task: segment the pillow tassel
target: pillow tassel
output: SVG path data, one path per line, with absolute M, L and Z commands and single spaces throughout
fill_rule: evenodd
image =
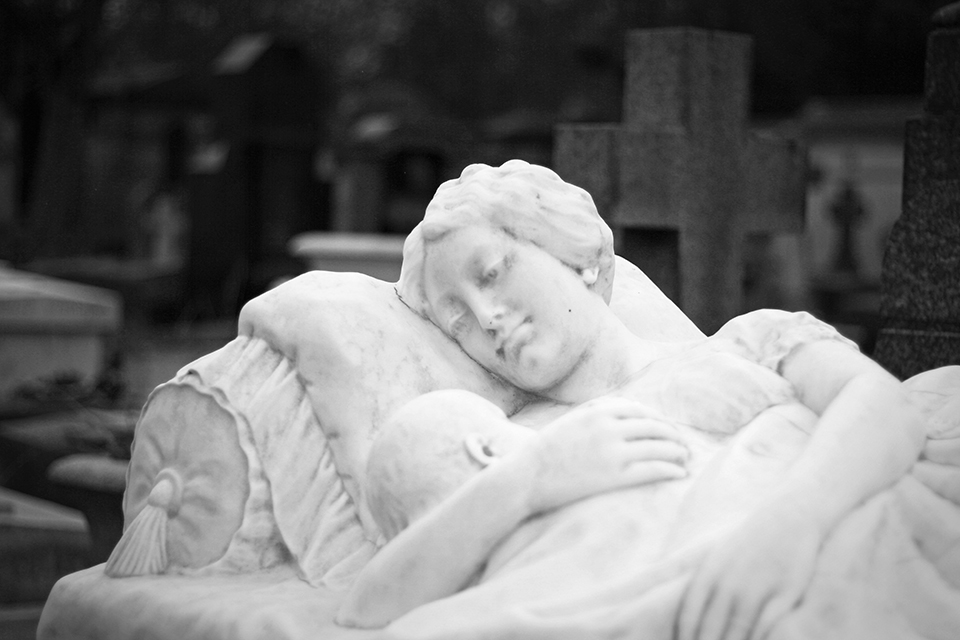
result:
M 159 474 L 146 504 L 123 534 L 106 563 L 105 574 L 114 578 L 145 575 L 153 575 L 163 573 L 167 567 L 167 523 L 179 511 L 180 501 L 180 484 L 178 475 L 171 470 L 166 469 Z

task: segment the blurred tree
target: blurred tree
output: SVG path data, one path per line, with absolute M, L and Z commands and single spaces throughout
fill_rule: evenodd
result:
M 80 178 L 85 91 L 86 83 L 96 66 L 99 29 L 103 0 L 5 0 L 0 7 L 0 33 L 6 62 L 0 70 L 0 95 L 20 123 L 21 180 L 19 197 L 21 210 L 18 222 L 27 226 L 27 232 L 22 236 L 34 239 L 34 247 L 15 247 L 15 255 L 3 256 L 16 260 L 27 254 L 67 246 L 75 229 L 52 225 L 52 221 L 69 220 L 76 211 L 76 196 Z M 31 228 L 45 233 L 30 233 Z M 51 227 L 59 230 L 52 234 Z
M 158 63 L 175 63 L 183 74 L 204 67 L 236 34 L 268 30 L 278 37 L 302 43 L 320 69 L 330 69 L 342 108 L 372 84 L 384 80 L 405 83 L 462 119 L 480 121 L 500 114 L 526 112 L 541 120 L 619 120 L 623 37 L 628 28 L 687 24 L 749 33 L 755 39 L 753 105 L 755 113 L 790 113 L 812 95 L 918 94 L 922 87 L 925 36 L 930 14 L 947 0 L 766 0 L 515 0 L 121 0 L 0 0 L 0 97 L 19 120 L 21 153 L 20 219 L 38 230 L 76 207 L 86 91 L 95 75 Z M 48 247 L 33 247 L 42 254 L 66 246 L 72 229 L 58 227 Z
M 645 2 L 624 2 L 625 20 L 632 27 L 688 25 L 747 33 L 754 38 L 753 109 L 755 113 L 788 113 L 798 108 L 812 95 L 851 96 L 918 94 L 922 92 L 926 34 L 929 29 L 929 18 L 946 0 L 779 0 L 760 2 L 751 0 L 652 0 Z
M 837 0 L 829 2 L 822 1 L 825 6 L 819 31 L 822 39 L 822 54 L 819 60 L 820 68 L 810 89 L 819 95 L 853 95 L 921 93 L 923 86 L 923 72 L 926 34 L 929 28 L 929 18 L 936 9 L 948 3 L 943 0 Z

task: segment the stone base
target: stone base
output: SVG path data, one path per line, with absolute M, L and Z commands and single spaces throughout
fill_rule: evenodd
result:
M 918 373 L 942 366 L 960 364 L 960 326 L 921 325 L 901 326 L 892 323 L 880 329 L 873 358 L 899 378 L 906 379 Z
M 337 626 L 333 620 L 343 594 L 324 587 L 312 587 L 297 577 L 294 569 L 287 565 L 254 573 L 199 576 L 164 575 L 109 579 L 99 565 L 64 577 L 53 588 L 42 615 L 37 634 L 38 640 L 139 640 L 146 637 L 155 640 L 180 640 L 184 638 L 204 638 L 210 640 L 368 640 L 384 637 L 380 630 L 361 630 Z

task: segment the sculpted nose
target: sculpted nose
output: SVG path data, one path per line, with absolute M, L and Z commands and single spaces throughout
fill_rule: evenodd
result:
M 478 320 L 482 328 L 493 336 L 502 328 L 503 312 L 502 308 L 489 306 L 479 311 Z
M 503 305 L 494 300 L 479 295 L 475 300 L 473 306 L 474 313 L 478 323 L 485 332 L 494 337 L 502 330 L 505 311 Z

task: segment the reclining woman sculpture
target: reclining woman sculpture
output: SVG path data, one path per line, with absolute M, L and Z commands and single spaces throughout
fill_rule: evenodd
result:
M 460 178 L 441 186 L 422 223 L 406 243 L 403 274 L 395 292 L 392 285 L 354 274 L 308 273 L 246 304 L 236 341 L 183 368 L 146 406 L 137 428 L 124 502 L 125 535 L 105 573 L 99 566 L 64 578 L 51 592 L 37 637 L 301 638 L 369 637 L 332 623 L 338 607 L 342 621 L 373 626 L 397 619 L 376 635 L 426 637 L 956 637 L 960 585 L 960 367 L 942 368 L 901 384 L 859 353 L 832 329 L 806 314 L 755 312 L 733 320 L 707 339 L 634 268 L 614 257 L 609 231 L 586 194 L 548 170 L 514 160 L 501 167 L 469 166 Z M 538 435 L 473 478 L 372 555 L 380 529 L 372 522 L 364 479 L 368 448 L 387 416 L 417 396 L 436 389 L 465 389 L 492 402 Z M 624 396 L 660 413 L 659 427 L 623 428 L 624 416 L 588 403 L 604 396 Z M 623 487 L 637 499 L 638 512 L 621 514 L 622 536 L 603 529 Z M 545 523 L 563 513 L 569 524 L 554 532 Z M 689 460 L 677 460 L 676 436 L 690 450 Z M 485 567 L 477 586 L 456 593 Z
M 398 294 L 410 307 L 426 316 L 485 368 L 517 386 L 557 405 L 572 406 L 609 394 L 647 400 L 684 431 L 691 449 L 740 431 L 727 450 L 727 458 L 742 457 L 748 471 L 732 480 L 715 468 L 717 484 L 744 492 L 739 501 L 716 491 L 736 513 L 727 514 L 722 544 L 712 544 L 698 561 L 680 602 L 660 606 L 675 613 L 680 638 L 762 637 L 803 598 L 826 540 L 852 511 L 905 476 L 919 459 L 926 440 L 927 423 L 902 384 L 831 329 L 808 315 L 763 310 L 734 319 L 712 337 L 693 343 L 663 343 L 633 335 L 607 307 L 613 262 L 611 235 L 586 193 L 543 168 L 513 160 L 498 168 L 474 165 L 440 187 L 423 220 L 407 240 Z M 380 626 L 419 606 L 458 591 L 482 569 L 501 540 L 530 518 L 591 495 L 647 481 L 627 451 L 629 440 L 617 429 L 598 429 L 587 437 L 593 421 L 584 413 L 574 427 L 545 429 L 545 436 L 474 478 L 400 533 L 370 561 L 340 611 L 345 623 Z M 637 545 L 648 545 L 650 562 L 669 562 L 717 531 L 703 517 L 683 524 L 683 509 L 711 494 L 678 482 L 679 491 L 655 490 L 643 505 L 664 525 L 639 532 Z M 465 622 L 458 615 L 473 611 L 489 617 L 496 593 L 488 598 L 463 592 L 464 606 L 425 607 L 395 628 L 410 630 L 435 626 L 448 632 Z M 960 617 L 942 606 L 929 626 L 955 633 Z M 960 585 L 960 572 L 946 579 Z M 508 624 L 526 624 L 519 615 Z

